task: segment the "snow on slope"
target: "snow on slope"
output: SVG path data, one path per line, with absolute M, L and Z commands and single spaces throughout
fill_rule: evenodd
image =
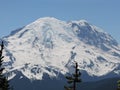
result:
M 117 73 L 118 75 L 118 69 L 116 69 L 120 67 L 120 49 L 117 42 L 108 34 L 104 32 L 97 27 L 88 23 L 87 21 L 83 20 L 77 21 L 73 21 L 68 23 L 54 18 L 47 17 L 45 18 L 41 18 L 30 24 L 22 28 L 12 32 L 8 37 L 4 37 L 5 45 L 5 61 L 4 65 L 8 66 L 7 67 L 7 71 L 9 72 L 9 78 L 11 79 L 16 75 L 18 71 L 22 72 L 25 76 L 31 79 L 38 79 L 42 80 L 43 74 L 47 74 L 51 77 L 57 77 L 59 73 L 64 74 L 65 74 L 70 71 L 71 71 L 72 67 L 70 66 L 75 62 L 73 61 L 77 61 L 81 70 L 86 71 L 91 76 L 102 76 L 112 72 L 113 73 Z

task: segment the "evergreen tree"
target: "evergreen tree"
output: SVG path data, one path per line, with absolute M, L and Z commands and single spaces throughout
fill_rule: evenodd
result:
M 3 76 L 3 71 L 4 69 L 2 65 L 3 60 L 4 56 L 2 56 L 4 47 L 3 42 L 2 40 L 2 44 L 0 46 L 1 46 L 0 53 L 0 90 L 9 90 L 9 86 L 8 81 L 4 75 Z
M 117 85 L 117 90 L 120 90 L 120 80 L 118 80 Z
M 70 83 L 70 86 L 65 86 L 65 88 L 64 86 L 65 90 L 76 90 L 76 84 L 81 82 L 80 75 L 81 77 L 81 74 L 78 68 L 78 63 L 76 61 L 75 66 L 75 73 L 70 76 L 66 76 L 66 78 L 69 85 Z

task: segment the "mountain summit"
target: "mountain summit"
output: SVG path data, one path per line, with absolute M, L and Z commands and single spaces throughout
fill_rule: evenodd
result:
M 30 24 L 14 31 L 8 36 L 7 37 L 3 37 L 3 39 L 5 43 L 5 54 L 4 52 L 5 57 L 4 64 L 6 67 L 9 79 L 14 79 L 15 76 L 17 76 L 18 72 L 22 73 L 23 75 L 29 79 L 39 80 L 43 80 L 44 74 L 46 74 L 51 78 L 56 77 L 56 79 L 60 75 L 65 75 L 66 73 L 70 73 L 73 69 L 71 66 L 73 65 L 74 61 L 77 61 L 79 65 L 81 72 L 85 73 L 86 76 L 93 77 L 100 77 L 109 75 L 113 76 L 114 75 L 119 75 L 120 61 L 120 48 L 116 40 L 110 35 L 99 28 L 95 26 L 90 24 L 86 21 L 84 20 L 67 22 L 59 20 L 54 18 L 48 17 L 44 18 L 41 18 Z M 86 78 L 83 79 L 87 80 Z

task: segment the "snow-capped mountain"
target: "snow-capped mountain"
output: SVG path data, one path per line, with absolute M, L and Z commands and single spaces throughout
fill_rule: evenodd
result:
M 6 70 L 8 74 L 9 79 L 15 78 L 14 77 L 18 74 L 16 73 L 20 72 L 26 77 L 29 79 L 33 79 L 42 80 L 42 79 L 45 73 L 46 74 L 50 76 L 48 77 L 58 77 L 60 73 L 61 74 L 64 75 L 67 73 L 71 73 L 71 70 L 73 73 L 73 66 L 74 61 L 77 61 L 79 65 L 81 72 L 86 72 L 90 77 L 95 76 L 99 77 L 107 75 L 111 73 L 117 75 L 119 75 L 120 61 L 120 49 L 119 45 L 116 40 L 107 33 L 102 30 L 99 28 L 91 24 L 84 20 L 67 22 L 63 21 L 50 17 L 44 17 L 46 18 L 41 18 L 30 24 L 12 32 L 9 36 L 3 38 L 3 39 L 5 43 L 4 56 L 5 56 L 4 61 L 4 65 L 6 66 Z

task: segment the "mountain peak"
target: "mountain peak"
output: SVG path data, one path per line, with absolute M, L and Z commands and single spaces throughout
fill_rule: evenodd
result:
M 86 20 L 74 21 L 70 23 L 64 22 L 52 17 L 44 17 L 46 18 L 41 18 L 30 24 L 24 27 L 17 30 L 7 37 L 3 38 L 6 42 L 5 53 L 5 63 L 8 67 L 8 71 L 12 72 L 14 77 L 17 72 L 18 71 L 22 72 L 25 76 L 29 78 L 42 79 L 43 75 L 47 74 L 51 77 L 57 77 L 59 73 L 64 74 L 70 71 L 71 70 L 71 66 L 74 60 L 78 62 L 79 65 L 81 70 L 85 71 L 90 75 L 100 76 L 108 74 L 109 72 L 113 72 L 119 65 L 118 65 L 120 57 L 120 52 L 119 54 L 120 49 L 118 48 L 117 43 L 110 35 L 103 32 L 98 32 L 99 30 L 92 25 L 89 24 Z
M 71 22 L 74 23 L 75 23 L 79 25 L 84 26 L 89 25 L 88 21 L 83 19 L 82 20 L 74 21 Z
M 45 17 L 37 19 L 38 20 L 59 20 L 57 18 L 53 17 Z
M 44 17 L 42 18 L 37 19 L 35 22 L 32 23 L 36 23 L 45 22 L 54 22 L 57 21 L 57 22 L 61 21 L 53 17 Z

